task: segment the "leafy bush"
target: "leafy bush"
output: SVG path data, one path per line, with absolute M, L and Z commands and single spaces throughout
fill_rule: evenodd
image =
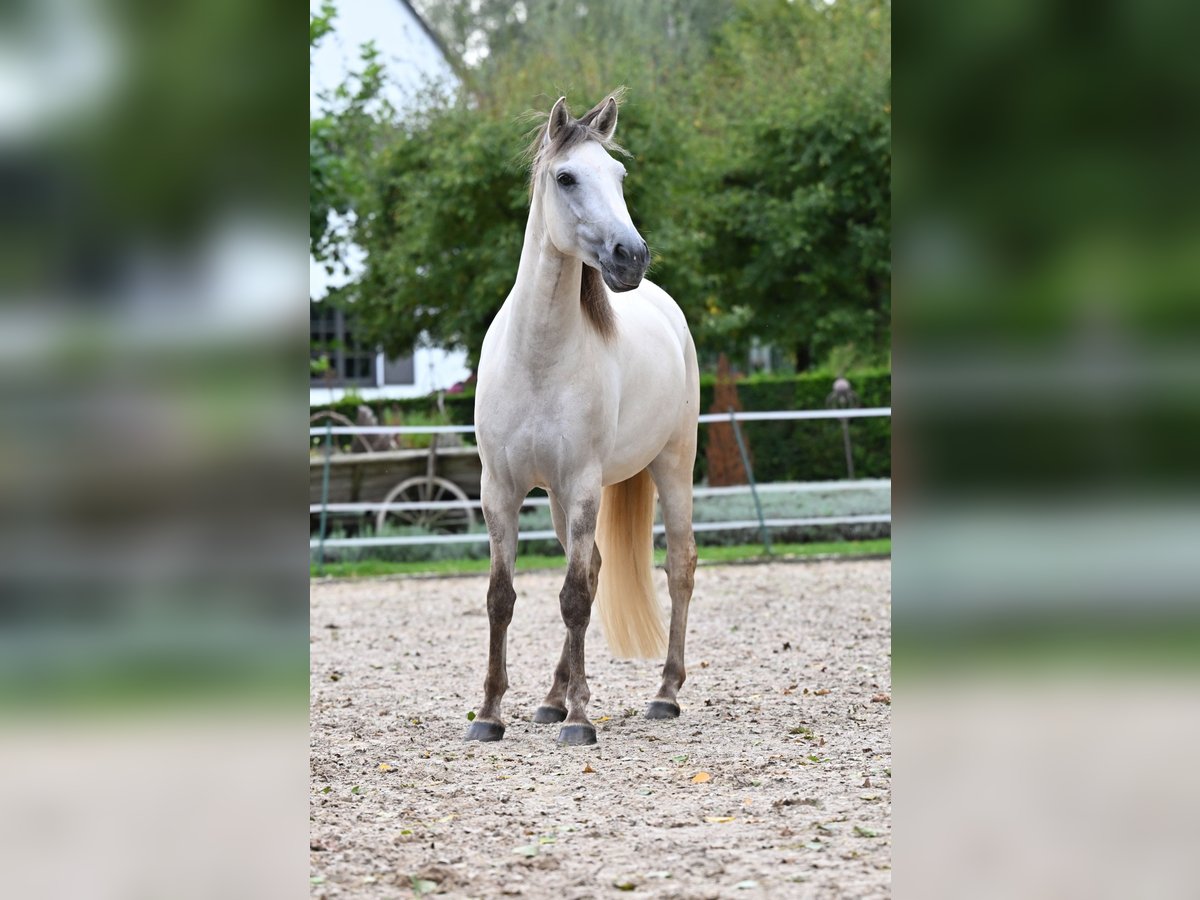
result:
M 850 491 L 772 491 L 759 493 L 765 519 L 832 517 L 885 513 L 890 510 L 890 497 L 887 489 L 871 489 Z M 800 526 L 770 529 L 771 541 L 779 543 L 801 543 L 819 541 L 864 540 L 890 536 L 890 525 L 886 523 L 865 523 L 816 526 Z M 757 517 L 753 496 L 748 492 L 743 494 L 702 497 L 696 499 L 693 517 L 694 523 L 732 521 L 755 521 Z M 703 546 L 727 546 L 758 542 L 760 531 L 756 528 L 722 531 L 697 531 L 696 544 Z M 658 535 L 655 546 L 665 547 L 665 539 Z
M 490 552 L 487 541 L 468 543 L 418 544 L 413 545 L 350 547 L 325 547 L 325 562 L 337 561 L 354 562 L 368 560 L 426 562 L 453 559 L 487 559 Z M 374 534 L 381 537 L 399 536 L 404 537 L 427 535 L 428 531 L 420 527 L 385 524 L 384 528 Z M 341 528 L 334 528 L 329 535 L 330 539 L 347 537 L 347 532 Z M 486 527 L 480 522 L 471 529 L 471 533 L 486 534 Z

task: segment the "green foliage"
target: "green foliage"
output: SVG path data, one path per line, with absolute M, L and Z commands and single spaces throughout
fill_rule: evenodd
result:
M 488 325 L 510 289 L 523 239 L 523 222 L 527 201 L 524 175 L 516 150 L 524 144 L 521 126 L 510 120 L 486 121 L 465 107 L 455 106 L 409 120 L 405 129 L 395 133 L 368 173 L 354 231 L 355 241 L 368 252 L 368 266 L 363 278 L 338 292 L 338 300 L 353 304 L 358 327 L 367 339 L 378 341 L 389 354 L 404 355 L 426 334 L 442 346 L 467 347 L 476 355 Z
M 336 6 L 329 0 L 324 0 L 319 12 L 310 17 L 310 50 L 316 47 L 325 36 L 333 30 L 336 17 Z
M 890 6 L 881 0 L 844 0 L 829 7 L 807 3 L 628 0 L 542 5 L 522 15 L 514 5 L 487 0 L 418 3 L 449 47 L 472 64 L 457 66 L 465 85 L 457 98 L 428 95 L 419 109 L 396 113 L 379 105 L 377 58 L 365 54 L 363 72 L 330 103 L 330 115 L 312 124 L 313 244 L 315 256 L 336 265 L 340 244 L 325 229 L 330 213 L 353 213 L 348 236 L 368 254 L 366 274 L 331 298 L 352 307 L 363 337 L 394 354 L 406 353 L 420 340 L 466 349 L 473 363 L 488 325 L 510 289 L 519 258 L 528 204 L 525 168 L 520 155 L 528 141 L 530 105 L 546 111 L 561 91 L 579 114 L 619 84 L 630 88 L 616 136 L 629 150 L 626 202 L 655 256 L 651 277 L 673 295 L 687 314 L 700 352 L 743 349 L 755 335 L 788 350 L 802 370 L 838 345 L 853 342 L 871 357 L 888 344 L 890 305 L 890 50 Z
M 755 478 L 760 481 L 819 481 L 847 478 L 841 426 L 837 420 L 742 422 L 742 429 L 753 457 Z M 738 395 L 744 410 L 799 409 L 822 409 L 832 388 L 833 374 L 818 371 L 792 376 L 751 376 L 737 382 Z M 858 478 L 891 477 L 890 417 L 849 419 L 855 474 Z M 867 370 L 848 374 L 862 407 L 888 407 L 891 401 L 891 374 L 885 370 Z M 709 429 L 701 426 L 696 466 L 696 482 L 706 475 L 705 449 Z M 714 380 L 701 378 L 701 410 L 709 413 L 712 402 Z
M 412 406 L 405 410 L 395 406 L 385 406 L 377 416 L 381 425 L 393 425 L 415 427 L 452 425 L 457 424 L 449 413 L 433 408 L 418 406 Z M 398 436 L 401 449 L 424 449 L 431 446 L 434 434 L 404 434 Z M 439 435 L 439 446 L 445 447 L 451 444 L 473 444 L 472 434 L 453 434 L 451 435 Z
M 367 560 L 375 560 L 389 562 L 437 562 L 445 560 L 470 559 L 486 560 L 490 554 L 487 540 L 468 543 L 452 543 L 357 547 L 327 547 L 325 551 L 327 560 L 351 563 Z M 402 537 L 425 536 L 429 532 L 420 527 L 385 524 L 384 528 L 371 534 L 382 537 Z M 348 536 L 344 530 L 336 528 L 330 532 L 329 538 L 342 538 Z M 481 522 L 472 529 L 474 533 L 486 533 L 486 527 Z
M 716 275 L 718 311 L 734 297 L 754 313 L 738 330 L 766 336 L 795 350 L 797 368 L 804 369 L 839 343 L 854 342 L 865 349 L 886 347 L 890 314 L 890 86 L 889 17 L 887 4 L 842 2 L 820 10 L 810 4 L 742 3 L 733 21 L 721 33 L 714 64 L 720 87 L 737 95 L 738 107 L 726 110 L 705 222 L 713 237 L 707 255 Z
M 759 499 L 765 519 L 811 518 L 820 517 L 827 518 L 886 513 L 890 508 L 890 492 L 886 487 L 851 491 L 766 491 L 760 493 Z M 817 526 L 776 527 L 771 529 L 772 543 L 797 543 L 871 539 L 887 537 L 891 530 L 889 523 L 845 523 Z M 753 498 L 748 492 L 696 498 L 693 519 L 694 523 L 742 521 L 755 521 L 757 514 Z M 755 529 L 707 530 L 696 532 L 696 543 L 706 547 L 734 546 L 758 539 L 759 531 Z M 659 535 L 654 539 L 657 547 L 666 548 L 665 538 Z
M 310 119 L 309 162 L 309 183 L 310 253 L 332 273 L 344 264 L 346 233 L 339 225 L 340 220 L 352 214 L 361 215 L 367 208 L 369 174 L 377 162 L 377 154 L 397 113 L 384 96 L 385 67 L 374 44 L 369 42 L 360 49 L 361 67 L 345 82 L 321 97 L 324 114 Z M 332 29 L 336 11 L 332 3 L 326 1 L 320 13 L 310 18 L 310 48 L 315 47 Z

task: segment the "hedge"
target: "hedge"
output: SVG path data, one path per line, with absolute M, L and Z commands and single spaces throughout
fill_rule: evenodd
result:
M 745 422 L 740 425 L 752 456 L 756 481 L 819 481 L 847 478 L 841 423 L 836 420 L 803 420 L 793 421 Z M 790 376 L 764 375 L 744 378 L 737 382 L 738 398 L 744 411 L 824 409 L 834 379 L 823 371 Z M 855 477 L 891 477 L 890 417 L 848 419 Z M 891 377 L 889 370 L 868 370 L 847 375 L 862 407 L 890 407 Z M 701 426 L 695 480 L 702 481 L 707 469 L 705 450 L 710 426 Z M 703 412 L 724 412 L 712 409 L 715 378 L 709 377 L 701 381 L 701 407 Z
M 753 458 L 755 479 L 763 482 L 836 480 L 847 477 L 841 426 L 837 420 L 746 422 L 741 425 Z M 830 373 L 817 371 L 791 375 L 752 375 L 737 380 L 738 399 L 745 411 L 824 409 L 834 380 Z M 855 473 L 858 478 L 891 477 L 890 421 L 888 417 L 848 419 Z M 382 422 L 385 409 L 399 410 L 403 415 L 419 414 L 425 422 L 438 405 L 435 396 L 420 398 L 366 401 L 352 398 L 335 404 L 331 407 L 354 421 L 358 405 L 366 404 Z M 863 407 L 887 407 L 891 401 L 891 373 L 885 369 L 855 371 L 847 376 Z M 450 424 L 473 424 L 474 393 L 445 394 L 443 400 L 447 418 Z M 705 449 L 710 426 L 701 426 L 694 481 L 703 482 L 707 468 Z M 716 376 L 704 375 L 701 379 L 701 411 L 711 412 Z M 312 412 L 331 408 L 328 404 L 312 408 Z

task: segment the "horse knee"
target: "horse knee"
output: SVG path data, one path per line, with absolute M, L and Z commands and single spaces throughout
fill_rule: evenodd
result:
M 560 594 L 560 607 L 564 623 L 569 630 L 580 628 L 586 629 L 590 619 L 591 595 L 588 583 L 589 579 L 580 567 L 573 566 L 568 571 L 565 583 Z
M 487 605 L 490 621 L 507 626 L 511 622 L 516 596 L 511 577 L 507 572 L 497 569 L 492 575 L 487 594 Z

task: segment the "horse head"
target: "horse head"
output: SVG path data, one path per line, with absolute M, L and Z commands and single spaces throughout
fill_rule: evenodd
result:
M 616 293 L 638 287 L 649 265 L 649 248 L 633 225 L 623 195 L 624 166 L 608 152 L 619 149 L 613 141 L 618 115 L 617 96 L 611 95 L 579 119 L 572 118 L 563 97 L 556 102 L 536 144 L 532 181 L 533 193 L 540 203 L 547 235 L 558 251 L 600 271 L 606 285 Z

